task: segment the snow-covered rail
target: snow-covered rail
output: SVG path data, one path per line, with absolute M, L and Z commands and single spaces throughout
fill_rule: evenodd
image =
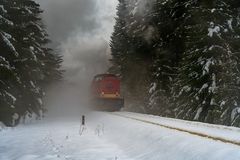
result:
M 205 138 L 220 142 L 227 143 L 234 145 L 240 146 L 240 128 L 222 126 L 220 125 L 214 125 L 197 122 L 193 122 L 168 118 L 165 118 L 157 116 L 141 114 L 136 113 L 124 112 L 114 112 L 116 113 L 111 113 L 114 115 L 142 122 L 165 128 L 172 130 L 178 131 Z

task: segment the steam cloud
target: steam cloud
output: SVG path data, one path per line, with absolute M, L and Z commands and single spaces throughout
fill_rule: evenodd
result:
M 40 0 L 36 0 L 44 11 L 43 16 L 50 38 L 53 42 L 52 44 L 55 49 L 56 47 L 58 52 L 63 55 L 64 62 L 63 63 L 63 69 L 66 71 L 64 75 L 64 80 L 66 83 L 59 86 L 55 86 L 55 88 L 52 92 L 52 96 L 48 96 L 48 103 L 56 103 L 50 106 L 56 106 L 58 110 L 64 109 L 65 111 L 69 111 L 69 107 L 75 105 L 76 108 L 85 103 L 87 94 L 86 95 L 92 77 L 96 74 L 105 72 L 109 66 L 108 61 L 110 53 L 109 42 L 115 20 L 114 19 L 116 12 L 117 0 Z
M 117 0 L 109 0 L 107 1 L 99 0 L 37 0 L 40 4 L 44 11 L 43 16 L 48 32 L 53 43 L 64 57 L 64 62 L 63 66 L 66 71 L 66 76 L 65 76 L 68 80 L 77 81 L 90 78 L 97 73 L 105 72 L 107 68 L 109 55 L 109 48 L 108 43 L 113 29 L 115 13 L 116 6 L 118 2 Z

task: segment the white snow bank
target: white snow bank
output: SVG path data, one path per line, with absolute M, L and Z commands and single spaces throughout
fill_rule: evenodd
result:
M 125 118 L 109 113 L 102 113 L 96 112 L 86 116 L 86 127 L 80 127 L 80 122 L 79 118 L 70 120 L 64 120 L 50 121 L 46 122 L 46 119 L 35 124 L 21 125 L 13 129 L 7 129 L 0 133 L 0 159 L 3 160 L 75 160 L 240 160 L 240 147 L 233 145 L 212 140 L 173 130 L 150 124 L 145 123 L 130 119 Z M 239 129 L 213 125 L 208 125 L 158 117 L 154 116 L 123 112 L 119 114 L 137 117 L 152 121 L 161 122 L 181 127 L 194 128 L 199 128 L 211 134 L 211 127 L 216 133 L 229 131 L 228 133 L 236 132 L 239 133 Z
M 80 122 L 78 118 L 73 120 L 69 121 L 60 120 L 51 122 L 41 121 L 37 122 L 34 124 L 21 125 L 13 129 L 9 128 L 0 133 L 0 160 L 67 160 L 134 160 L 128 158 L 122 150 L 114 143 L 108 141 L 102 137 L 104 131 L 100 126 L 98 122 L 94 122 L 92 126 L 88 125 L 83 131 L 82 135 L 79 134 Z
M 174 130 L 163 128 L 158 126 L 124 118 L 108 114 L 103 113 L 98 119 L 99 123 L 105 124 L 105 137 L 118 144 L 132 159 L 139 160 L 227 160 L 240 160 L 240 147 L 233 145 L 219 142 L 186 133 L 180 132 Z M 233 128 L 229 128 L 230 132 L 224 131 L 228 129 L 222 126 L 212 126 L 217 127 L 211 130 L 211 126 L 206 126 L 200 123 L 189 123 L 185 121 L 181 121 L 170 119 L 166 119 L 154 116 L 144 115 L 140 114 L 126 113 L 118 113 L 124 115 L 128 115 L 141 117 L 143 119 L 159 122 L 180 127 L 185 127 L 189 129 L 195 129 L 199 128 L 205 132 L 217 134 L 220 132 L 226 137 L 232 135 L 224 135 L 227 133 L 235 132 L 232 134 L 239 137 L 239 129 Z
M 216 125 L 198 122 L 188 121 L 176 119 L 160 117 L 158 116 L 142 114 L 127 112 L 119 112 L 116 114 L 138 118 L 142 120 L 145 120 L 164 125 L 176 128 L 178 128 L 191 131 L 209 135 L 210 136 L 217 137 L 234 141 L 240 142 L 240 128 L 223 126 L 221 125 Z

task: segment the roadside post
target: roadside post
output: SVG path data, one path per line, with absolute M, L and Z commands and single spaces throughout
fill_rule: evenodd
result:
M 85 126 L 85 115 L 82 115 L 82 126 Z
M 86 125 L 85 127 L 86 123 L 86 120 L 85 115 L 82 115 L 81 119 L 81 123 L 79 131 L 79 132 L 80 137 L 83 133 L 85 129 L 86 131 Z

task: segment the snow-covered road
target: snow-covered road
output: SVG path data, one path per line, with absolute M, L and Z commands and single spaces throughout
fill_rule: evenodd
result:
M 146 115 L 131 113 L 114 113 L 116 114 L 96 112 L 86 115 L 86 127 L 82 134 L 79 133 L 80 128 L 80 118 L 51 120 L 47 119 L 33 124 L 21 125 L 16 128 L 12 129 L 7 128 L 0 132 L 0 160 L 227 160 L 240 160 L 240 146 L 222 142 L 187 133 L 132 119 L 125 117 L 132 117 L 146 121 L 163 124 L 168 126 L 181 128 L 210 135 L 229 139 L 235 141 L 240 141 L 240 130 L 236 128 L 231 128 L 220 126 L 189 122 Z

